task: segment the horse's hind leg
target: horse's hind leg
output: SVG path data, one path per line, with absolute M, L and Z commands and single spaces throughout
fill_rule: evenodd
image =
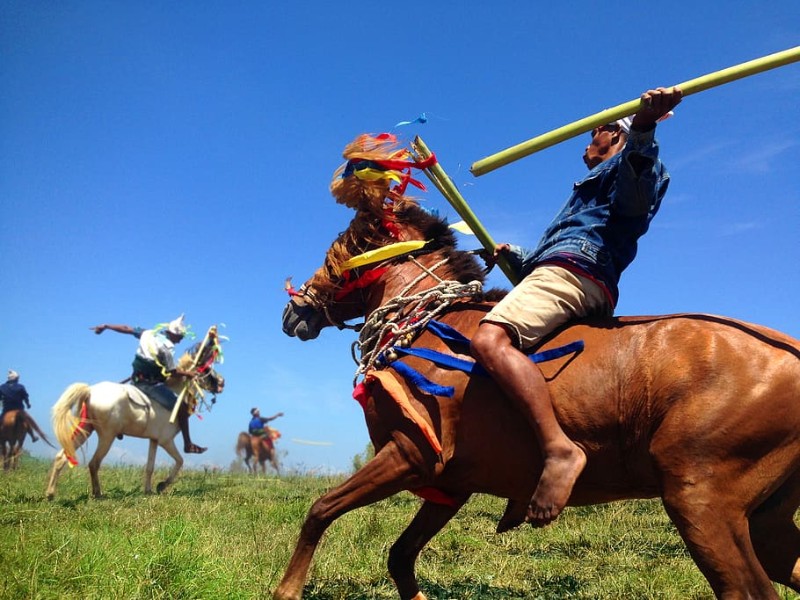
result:
M 57 453 L 52 466 L 49 477 L 48 486 L 46 492 L 46 498 L 51 501 L 55 496 L 56 488 L 58 479 L 64 468 L 69 462 L 63 449 Z M 76 452 L 88 438 L 92 431 L 91 427 L 84 430 L 76 432 L 75 448 Z
M 93 497 L 98 498 L 102 496 L 99 480 L 99 469 L 102 461 L 112 446 L 114 439 L 114 435 L 101 435 L 98 430 L 98 444 L 95 452 L 88 464 L 88 468 L 90 475 Z
M 368 505 L 389 497 L 402 490 L 416 487 L 422 484 L 415 475 L 410 464 L 393 441 L 383 447 L 377 455 L 346 481 L 321 497 L 313 504 L 302 527 L 296 547 L 283 578 L 274 594 L 275 600 L 300 600 L 314 553 L 324 533 L 334 520 L 351 510 Z
M 425 596 L 420 592 L 415 573 L 415 565 L 418 555 L 425 546 L 452 518 L 460 509 L 469 497 L 467 496 L 451 505 L 444 505 L 426 501 L 422 506 L 408 527 L 393 545 L 389 553 L 388 570 L 397 587 L 401 599 L 424 600 Z
M 762 565 L 771 579 L 800 592 L 800 531 L 792 519 L 800 502 L 800 471 L 793 474 L 776 492 L 754 511 L 750 518 L 750 531 L 756 553 Z
M 726 600 L 742 600 L 749 598 L 770 599 L 778 596 L 770 580 L 758 559 L 750 539 L 749 524 L 737 493 L 729 488 L 728 495 L 719 494 L 720 482 L 709 478 L 703 479 L 700 473 L 684 474 L 683 482 L 666 486 L 663 500 L 665 507 L 685 542 L 695 562 L 708 581 L 717 597 Z
M 12 444 L 11 451 L 11 470 L 17 470 L 18 466 L 19 457 L 21 456 L 23 444 L 19 441 Z
M 64 467 L 69 463 L 63 450 L 60 450 L 56 455 L 50 472 L 47 489 L 46 490 L 46 498 L 49 500 L 53 500 L 55 496 L 57 481 Z

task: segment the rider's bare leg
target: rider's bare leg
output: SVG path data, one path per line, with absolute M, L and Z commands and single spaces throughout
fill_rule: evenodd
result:
M 184 442 L 184 452 L 200 454 L 206 451 L 207 447 L 201 447 L 193 443 L 192 443 L 189 431 L 189 418 L 188 409 L 185 403 L 180 406 L 177 417 L 179 426 Z
M 472 353 L 525 417 L 535 431 L 543 457 L 543 470 L 529 506 L 527 520 L 534 525 L 543 526 L 554 520 L 562 511 L 568 500 L 575 482 L 586 465 L 586 456 L 582 449 L 567 437 L 556 419 L 548 389 L 544 377 L 538 367 L 523 353 L 514 346 L 506 328 L 486 321 L 479 328 L 472 341 Z

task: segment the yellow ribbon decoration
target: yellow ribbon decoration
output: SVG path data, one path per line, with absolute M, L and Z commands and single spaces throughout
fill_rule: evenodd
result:
M 389 179 L 399 183 L 403 182 L 397 171 L 389 170 L 384 171 L 370 168 L 365 168 L 354 171 L 354 176 L 361 180 L 374 181 L 381 179 Z
M 475 234 L 468 224 L 467 224 L 465 220 L 461 220 L 461 221 L 454 223 L 449 226 L 453 230 L 466 235 L 475 235 Z
M 427 242 L 423 240 L 413 240 L 411 241 L 399 242 L 371 250 L 351 258 L 340 265 L 342 271 L 382 261 L 387 259 L 396 257 L 422 248 Z

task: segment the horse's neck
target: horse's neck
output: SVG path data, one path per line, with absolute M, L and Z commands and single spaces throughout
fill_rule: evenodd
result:
M 173 372 L 167 379 L 166 384 L 172 391 L 179 393 L 183 388 L 187 380 L 187 378 L 181 375 L 179 375 Z M 181 356 L 178 362 L 178 368 L 187 371 L 191 369 L 192 365 L 192 359 L 188 352 Z
M 442 252 L 433 252 L 412 259 L 410 258 L 389 264 L 386 274 L 380 280 L 379 284 L 370 287 L 366 300 L 367 309 L 365 318 L 369 319 L 376 310 L 390 306 L 398 306 L 398 310 L 391 314 L 403 313 L 406 306 L 414 306 L 418 300 L 423 298 L 426 292 L 441 285 L 443 281 L 450 281 L 457 280 L 458 276 L 446 261 Z
M 186 381 L 185 377 L 180 375 L 172 374 L 166 379 L 166 384 L 173 392 L 180 393 L 184 386 Z
M 174 391 L 180 391 L 187 382 L 187 377 L 174 373 L 167 379 L 167 385 Z M 194 359 L 188 350 L 179 358 L 177 365 L 180 370 L 185 371 L 192 371 L 195 366 Z

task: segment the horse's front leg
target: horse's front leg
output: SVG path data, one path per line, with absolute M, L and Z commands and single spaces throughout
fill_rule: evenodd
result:
M 170 438 L 160 446 L 174 459 L 174 464 L 167 477 L 164 481 L 158 483 L 156 489 L 158 493 L 163 492 L 168 486 L 174 482 L 183 464 L 184 460 L 174 443 L 174 438 Z M 155 455 L 155 450 L 152 454 Z
M 152 479 L 154 471 L 155 460 L 158 444 L 156 440 L 150 439 L 149 442 L 147 463 L 145 467 L 143 485 L 145 494 L 152 494 Z
M 324 495 L 313 504 L 302 527 L 296 547 L 283 578 L 273 596 L 275 600 L 299 600 L 302 596 L 302 592 L 315 551 L 324 533 L 334 520 L 351 510 L 371 504 L 389 497 L 402 490 L 417 487 L 420 483 L 411 465 L 399 450 L 395 442 L 391 442 L 382 448 L 378 454 L 345 482 Z
M 444 505 L 426 501 L 422 506 L 413 520 L 391 548 L 389 555 L 388 566 L 389 572 L 397 587 L 401 600 L 425 600 L 425 596 L 421 593 L 415 574 L 415 565 L 418 555 L 425 546 L 452 518 L 460 509 L 468 499 L 469 495 L 454 500 L 453 505 Z

